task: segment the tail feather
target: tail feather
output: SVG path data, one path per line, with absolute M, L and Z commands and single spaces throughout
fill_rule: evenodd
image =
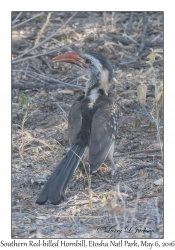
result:
M 56 168 L 52 174 L 49 178 L 41 192 L 36 202 L 36 203 L 40 204 L 44 204 L 49 199 L 51 203 L 56 204 L 60 203 L 61 201 L 65 199 L 65 191 L 81 159 L 85 151 L 86 147 L 82 147 L 79 145 L 75 144 L 69 151 Z

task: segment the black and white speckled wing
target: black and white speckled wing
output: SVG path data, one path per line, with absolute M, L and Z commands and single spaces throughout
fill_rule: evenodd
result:
M 97 110 L 93 117 L 92 123 L 90 140 L 89 145 L 89 162 L 91 171 L 94 172 L 98 170 L 98 169 L 102 164 L 105 160 L 112 144 L 115 139 L 116 132 L 118 128 L 119 112 L 118 107 L 114 104 L 112 105 L 105 105 L 105 107 L 102 107 Z

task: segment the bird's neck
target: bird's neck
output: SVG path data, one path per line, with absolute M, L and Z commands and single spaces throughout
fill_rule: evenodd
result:
M 87 82 L 85 92 L 85 96 L 87 97 L 93 93 L 94 93 L 95 89 L 96 90 L 98 91 L 99 89 L 103 90 L 106 95 L 108 94 L 109 87 L 109 83 L 107 82 L 91 79 Z
M 89 98 L 89 105 L 88 103 L 89 108 L 93 108 L 94 105 L 98 98 L 101 93 L 105 94 L 107 97 L 108 93 L 108 89 L 109 89 L 108 85 L 104 85 L 99 82 L 94 82 L 93 80 L 89 80 L 86 86 L 85 92 L 85 96 Z

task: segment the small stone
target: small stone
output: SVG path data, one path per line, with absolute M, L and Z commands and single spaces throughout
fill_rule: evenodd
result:
M 34 232 L 36 231 L 36 227 L 32 227 L 28 229 L 29 233 Z
M 32 163 L 27 163 L 27 167 L 29 167 L 33 168 L 34 166 L 34 164 Z

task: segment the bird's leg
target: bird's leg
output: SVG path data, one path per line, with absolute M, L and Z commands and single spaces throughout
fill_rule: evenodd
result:
M 79 168 L 83 175 L 87 174 L 85 173 L 89 171 L 89 163 L 88 165 L 87 160 L 89 157 L 89 148 L 87 147 L 84 154 L 84 158 L 83 156 L 84 160 L 83 161 L 81 160 L 78 167 L 79 167 Z
M 113 156 L 114 152 L 114 142 L 113 142 L 109 151 L 108 156 L 108 157 L 110 161 L 112 166 L 111 173 L 112 179 L 114 175 L 117 170 L 117 168 L 114 162 Z

